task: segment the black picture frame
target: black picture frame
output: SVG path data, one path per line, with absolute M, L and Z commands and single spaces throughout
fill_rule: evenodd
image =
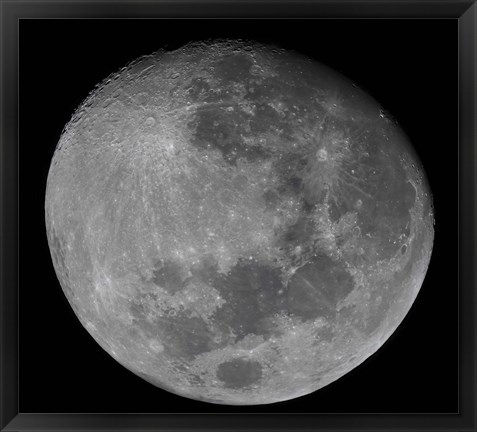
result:
M 475 430 L 475 305 L 474 257 L 475 237 L 474 227 L 476 116 L 476 32 L 477 8 L 474 1 L 378 2 L 362 2 L 357 0 L 345 2 L 214 2 L 41 2 L 1 2 L 2 53 L 1 166 L 1 292 L 1 362 L 0 427 L 5 431 L 69 429 L 100 430 L 107 429 L 160 430 L 229 429 L 284 430 L 304 429 L 323 430 L 394 430 L 398 429 L 421 430 Z M 458 334 L 454 337 L 459 349 L 458 362 L 458 405 L 455 410 L 443 409 L 432 412 L 330 412 L 315 414 L 302 411 L 289 412 L 287 405 L 258 409 L 235 409 L 211 408 L 202 412 L 198 409 L 161 413 L 146 413 L 119 411 L 81 413 L 26 411 L 20 410 L 19 383 L 20 345 L 19 294 L 19 276 L 21 260 L 19 223 L 21 194 L 31 189 L 23 187 L 19 189 L 21 169 L 18 144 L 22 137 L 29 134 L 25 129 L 19 104 L 22 88 L 19 78 L 21 47 L 20 21 L 28 19 L 69 19 L 74 18 L 219 18 L 229 17 L 252 18 L 307 18 L 334 19 L 338 18 L 407 19 L 453 19 L 458 21 L 458 137 L 458 196 L 449 197 L 450 206 L 456 206 L 458 197 L 458 226 L 459 242 L 451 245 L 458 246 L 458 295 Z M 44 379 L 43 386 L 35 389 L 34 394 L 39 400 L 49 393 Z M 88 339 L 86 332 L 79 328 L 75 337 Z M 62 375 L 48 377 L 52 381 L 66 380 Z M 72 112 L 65 112 L 62 120 L 67 121 Z M 71 102 L 72 111 L 82 98 Z M 65 310 L 69 311 L 67 301 L 63 298 Z M 179 404 L 182 398 L 171 395 Z M 456 256 L 455 247 L 449 255 Z M 140 380 L 131 374 L 131 380 Z M 41 238 L 43 233 L 32 234 Z M 31 197 L 33 203 L 40 198 Z

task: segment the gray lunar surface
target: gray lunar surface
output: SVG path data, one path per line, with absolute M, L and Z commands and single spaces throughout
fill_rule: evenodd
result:
M 335 71 L 300 54 L 244 41 L 193 43 L 172 52 L 160 51 L 136 61 L 112 75 L 95 88 L 66 125 L 51 162 L 45 198 L 46 229 L 53 262 L 61 287 L 81 323 L 98 343 L 123 366 L 158 387 L 183 396 L 212 403 L 236 405 L 266 404 L 295 398 L 316 391 L 341 377 L 378 350 L 404 319 L 423 282 L 432 251 L 433 235 L 432 197 L 424 172 L 407 136 L 370 96 Z

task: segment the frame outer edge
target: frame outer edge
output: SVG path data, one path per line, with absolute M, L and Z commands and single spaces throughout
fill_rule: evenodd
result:
M 459 325 L 460 377 L 459 400 L 459 410 L 463 424 L 459 425 L 475 431 L 477 426 L 476 415 L 476 350 L 475 313 L 477 309 L 476 299 L 475 258 L 477 239 L 476 221 L 477 207 L 476 191 L 477 179 L 477 87 L 476 83 L 477 75 L 477 3 L 474 2 L 459 19 L 459 146 L 460 152 L 459 195 L 459 237 L 460 241 L 459 250 L 460 261 L 459 280 L 460 304 Z M 472 285 L 462 290 L 464 281 Z M 473 346 L 473 350 L 468 349 Z
M 17 105 L 16 94 L 18 86 L 17 73 L 18 23 L 18 15 L 11 3 L 7 4 L 0 0 L 0 20 L 2 29 L 1 58 L 0 139 L 0 230 L 0 280 L 3 288 L 10 284 L 17 284 L 17 240 L 18 226 L 16 217 L 18 189 L 9 187 L 10 183 L 17 185 L 17 121 Z M 460 253 L 462 262 L 461 275 L 468 277 L 475 290 L 474 256 L 477 237 L 475 227 L 476 202 L 475 187 L 477 179 L 475 166 L 477 153 L 475 148 L 477 135 L 476 120 L 477 109 L 476 84 L 476 44 L 477 6 L 474 1 L 460 18 L 459 29 L 459 41 L 460 61 L 459 76 L 461 88 L 466 88 L 466 93 L 460 93 L 459 108 L 461 115 L 459 119 L 459 139 L 461 146 L 460 160 L 465 167 L 460 174 L 460 182 L 471 185 L 460 196 L 460 205 L 467 205 L 467 214 L 459 213 L 459 226 L 468 230 L 461 240 Z M 42 427 L 57 429 L 59 425 L 53 421 L 48 425 L 43 421 L 54 415 L 39 415 L 18 414 L 18 336 L 17 332 L 18 320 L 18 302 L 16 293 L 2 289 L 0 293 L 0 333 L 4 342 L 9 348 L 8 354 L 2 345 L 0 371 L 0 430 L 9 431 L 27 429 L 34 430 Z M 475 341 L 474 318 L 476 297 L 471 290 L 461 300 L 462 312 L 460 316 L 461 331 L 460 340 L 462 351 L 474 344 L 474 355 L 462 360 L 461 372 L 469 373 L 461 381 L 461 424 L 455 423 L 456 430 L 475 430 L 476 423 L 475 416 Z M 452 8 L 462 7 L 464 2 L 456 2 Z M 11 64 L 8 74 L 2 67 L 7 64 Z M 14 143 L 7 149 L 6 143 Z M 430 15 L 437 13 L 427 10 Z M 444 1 L 443 6 L 450 7 Z M 7 322 L 16 324 L 7 326 Z
M 0 137 L 0 269 L 0 281 L 1 285 L 0 294 L 0 333 L 2 341 L 0 364 L 0 429 L 4 427 L 19 412 L 18 401 L 18 314 L 17 279 L 18 270 L 17 247 L 18 233 L 17 212 L 18 208 L 17 169 L 17 135 L 18 105 L 17 100 L 18 78 L 18 17 L 10 5 L 0 1 L 1 53 L 1 74 Z

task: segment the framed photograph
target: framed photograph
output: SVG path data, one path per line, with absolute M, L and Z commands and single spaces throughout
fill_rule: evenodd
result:
M 349 2 L 97 2 L 1 2 L 2 53 L 1 184 L 1 427 L 4 431 L 69 429 L 236 430 L 397 430 L 475 430 L 475 333 L 474 236 L 476 113 L 476 2 Z M 150 170 L 157 156 L 153 132 L 141 151 L 132 154 L 95 116 L 103 116 L 126 136 L 151 126 L 172 142 L 162 157 L 174 164 L 187 144 L 220 159 L 210 166 L 233 173 L 231 186 L 257 175 L 255 185 L 276 210 L 284 195 L 292 207 L 299 193 L 310 208 L 326 203 L 337 254 L 349 253 L 346 263 L 372 261 L 381 265 L 361 267 L 385 275 L 369 290 L 351 270 L 336 267 L 333 250 L 319 260 L 320 274 L 310 270 L 300 276 L 323 284 L 325 293 L 314 297 L 300 285 L 283 302 L 257 296 L 263 284 L 278 284 L 274 270 L 263 271 L 266 252 L 236 270 L 256 240 L 282 231 L 271 223 L 243 225 L 230 242 L 240 251 L 235 259 L 227 244 L 241 221 L 230 219 L 238 214 L 252 222 L 262 211 L 252 199 L 253 189 L 216 194 L 221 205 L 211 210 L 213 199 L 180 206 L 160 223 L 183 227 L 184 237 L 170 243 L 166 234 L 156 241 L 192 263 L 187 272 L 164 259 L 153 258 L 149 244 L 157 233 L 146 230 L 130 203 L 143 200 L 156 209 L 174 207 L 180 189 L 190 202 L 209 186 L 187 184 L 172 174 L 163 195 L 155 193 Z M 297 161 L 285 158 L 288 186 L 259 185 L 267 166 L 265 155 L 279 147 L 271 129 L 298 146 L 319 135 L 313 154 L 322 172 L 334 172 L 322 184 L 345 184 L 354 191 L 351 205 L 327 197 L 340 191 L 304 181 L 308 168 L 293 176 Z M 349 151 L 349 172 L 335 164 L 346 152 L 331 153 L 322 142 L 377 142 L 376 153 L 390 135 L 410 157 L 400 160 L 421 183 L 404 182 L 400 190 L 385 179 L 398 176 L 397 159 L 380 159 L 381 180 L 349 176 L 368 166 L 361 153 Z M 211 99 L 200 112 L 198 98 L 239 90 L 243 65 L 229 53 L 275 63 L 265 95 L 243 96 L 243 117 L 224 99 Z M 98 273 L 79 246 L 87 242 L 99 256 L 116 256 L 109 268 L 120 279 L 123 298 L 139 290 L 125 312 L 122 300 L 100 303 L 79 293 L 82 274 L 103 300 L 112 274 Z M 282 206 L 279 213 L 292 218 L 279 246 L 290 256 L 304 255 L 311 235 L 299 214 Z M 118 190 L 121 178 L 103 175 L 97 161 L 108 171 L 125 152 L 138 161 L 122 165 L 144 173 L 138 187 Z M 100 328 L 87 309 L 129 316 L 131 330 L 121 334 L 115 326 Z M 206 226 L 195 215 L 202 211 L 212 215 L 228 214 L 226 229 L 213 231 L 213 254 L 206 246 Z M 387 296 L 378 292 L 400 287 L 406 279 L 416 292 L 406 300 L 390 299 L 388 307 L 359 309 Z M 103 239 L 109 209 L 104 203 L 114 194 L 121 219 L 113 229 L 122 246 Z M 365 345 L 382 323 L 389 323 L 360 358 L 336 338 L 359 338 Z M 308 94 L 299 92 L 309 73 L 321 75 L 314 88 L 320 108 L 306 114 Z M 81 157 L 59 156 L 58 147 L 71 147 L 93 136 L 105 149 L 90 147 Z M 149 305 L 163 301 L 141 289 L 155 282 L 169 299 L 160 316 L 150 317 Z M 88 218 L 81 242 L 61 222 L 95 213 L 97 218 Z M 168 106 L 167 116 L 159 118 L 142 99 L 152 92 Z M 189 391 L 181 376 L 190 372 L 180 353 L 188 354 L 197 381 L 198 391 Z M 266 74 L 266 68 L 246 64 L 253 93 L 265 88 L 254 74 Z M 232 86 L 189 77 L 193 69 L 237 83 Z M 184 321 L 176 317 L 199 291 L 204 299 Z M 169 369 L 157 380 L 149 373 L 167 351 Z M 294 266 L 284 290 L 294 286 L 293 277 L 315 258 L 311 254 Z M 422 231 L 420 252 L 413 252 L 409 223 Z M 218 257 L 212 266 L 225 268 L 203 286 L 210 256 Z M 307 130 L 306 122 L 323 111 L 328 126 Z M 177 115 L 172 126 L 166 117 L 178 109 L 198 111 L 202 116 Z M 320 341 L 309 345 L 306 323 L 312 319 Z M 376 139 L 363 119 L 375 115 L 380 135 Z M 267 368 L 285 377 L 266 388 Z M 417 198 L 427 210 L 406 221 Z M 214 326 L 214 338 L 203 341 L 204 321 Z M 184 123 L 194 132 L 187 137 L 170 132 Z M 359 218 L 361 205 L 369 205 L 372 223 Z M 291 358 L 292 366 L 272 359 L 274 351 Z M 158 66 L 157 79 L 147 78 L 147 70 Z M 160 80 L 169 80 L 170 86 L 162 95 Z M 148 341 L 146 357 L 139 350 L 143 339 Z M 119 100 L 126 116 L 111 108 Z M 349 130 L 349 141 L 337 135 L 340 130 Z M 261 120 L 249 122 L 262 106 Z M 290 119 L 291 108 L 306 107 Z M 114 80 L 117 90 L 103 96 Z M 295 335 L 283 340 L 283 327 Z M 230 56 L 222 63 L 216 61 L 225 51 Z M 284 325 L 287 307 L 293 322 Z M 329 247 L 320 236 L 320 249 Z M 419 261 L 420 274 L 411 264 Z

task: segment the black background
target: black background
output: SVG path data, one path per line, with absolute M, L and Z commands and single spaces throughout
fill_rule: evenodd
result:
M 19 169 L 20 203 L 19 207 L 20 363 L 20 412 L 158 412 L 302 412 L 437 413 L 457 411 L 458 369 L 457 334 L 457 186 L 458 153 L 457 130 L 457 20 L 165 20 L 20 20 L 19 103 Z M 310 395 L 277 404 L 247 407 L 232 407 L 193 401 L 158 389 L 127 370 L 101 349 L 78 321 L 60 288 L 50 258 L 44 227 L 44 194 L 50 160 L 63 128 L 76 108 L 98 82 L 130 61 L 163 47 L 174 49 L 189 41 L 216 37 L 237 37 L 273 43 L 302 52 L 342 72 L 375 97 L 399 122 L 410 138 L 425 168 L 434 197 L 436 237 L 430 267 L 418 297 L 402 324 L 377 353 L 339 380 Z

